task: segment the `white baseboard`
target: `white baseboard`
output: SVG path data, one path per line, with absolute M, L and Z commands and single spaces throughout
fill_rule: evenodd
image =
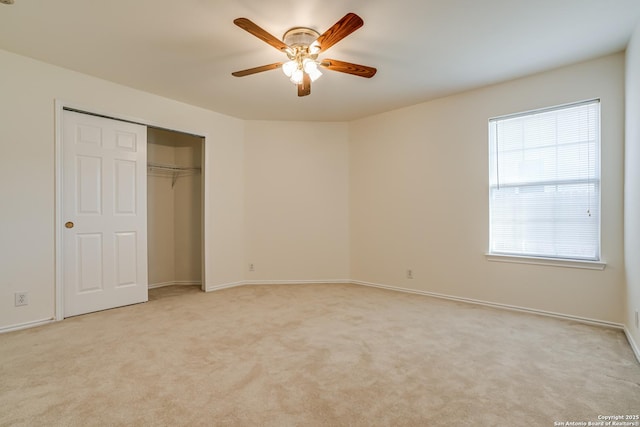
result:
M 215 285 L 206 285 L 205 290 L 205 292 L 210 292 L 218 290 L 236 287 L 241 286 L 245 284 L 244 281 L 240 281 L 236 282 L 232 282 Z
M 177 285 L 179 286 L 196 285 L 201 286 L 201 282 L 199 281 L 170 281 L 168 282 L 161 282 L 152 284 L 148 284 L 148 289 L 152 289 L 164 287 L 169 286 L 173 286 Z
M 252 285 L 267 285 L 290 284 L 349 284 L 354 282 L 346 279 L 340 280 L 331 279 L 331 280 L 320 279 L 322 280 L 249 280 L 227 283 L 216 285 L 206 285 L 206 292 L 207 292 L 241 286 Z
M 55 319 L 51 318 L 47 318 L 49 319 L 44 319 L 27 322 L 3 327 L 0 327 L 0 334 L 30 328 L 36 327 L 55 322 Z
M 535 309 L 505 304 L 454 296 L 443 294 L 388 285 L 379 284 L 361 281 L 350 281 L 354 284 L 416 294 L 454 301 L 480 305 L 507 310 L 516 311 L 575 321 L 588 324 L 624 330 L 624 325 L 619 323 L 587 318 L 583 317 Z
M 318 280 L 247 280 L 243 282 L 246 285 L 265 285 L 288 284 L 348 284 L 353 283 L 349 280 L 329 280 L 322 279 Z
M 631 333 L 625 325 L 624 330 L 627 339 L 636 358 L 639 363 L 640 363 L 640 348 L 633 338 L 632 334 Z

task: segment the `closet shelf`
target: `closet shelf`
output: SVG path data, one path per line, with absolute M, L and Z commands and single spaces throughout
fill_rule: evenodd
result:
M 199 173 L 202 169 L 199 167 L 188 167 L 175 165 L 155 163 L 153 162 L 147 162 L 147 171 L 164 175 L 172 175 L 172 188 L 174 187 L 176 182 L 179 177 L 193 175 Z

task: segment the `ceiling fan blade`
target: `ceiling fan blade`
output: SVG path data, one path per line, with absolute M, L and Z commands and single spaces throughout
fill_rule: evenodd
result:
M 364 24 L 363 20 L 357 15 L 353 13 L 348 13 L 320 36 L 316 41 L 320 47 L 320 52 L 326 51 L 332 46 L 359 28 Z
M 258 73 L 275 69 L 279 68 L 283 65 L 284 64 L 281 62 L 266 65 L 257 67 L 244 70 L 233 72 L 232 75 L 236 77 L 241 77 Z
M 299 84 L 298 85 L 298 96 L 300 97 L 310 95 L 311 91 L 311 80 L 310 76 L 306 73 L 303 73 L 303 81 Z
M 376 74 L 377 70 L 376 68 L 366 66 L 342 61 L 331 59 L 325 59 L 321 61 L 321 66 L 330 70 L 341 72 L 358 76 L 367 78 L 371 78 Z
M 245 30 L 255 36 L 259 38 L 268 44 L 272 46 L 281 51 L 285 51 L 290 48 L 283 42 L 260 27 L 248 19 L 246 18 L 238 18 L 234 20 L 234 24 Z

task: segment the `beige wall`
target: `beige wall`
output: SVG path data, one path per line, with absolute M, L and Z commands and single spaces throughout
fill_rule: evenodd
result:
M 175 198 L 171 186 L 171 179 L 168 175 L 149 172 L 147 176 L 147 212 L 148 268 L 148 282 L 150 286 L 165 282 L 171 282 L 175 280 L 175 211 Z M 153 129 L 147 129 L 147 155 L 148 161 L 165 164 L 172 164 L 175 160 L 175 150 L 172 146 L 154 142 Z
M 172 174 L 152 170 L 148 174 L 147 182 L 148 242 L 148 278 L 150 286 L 174 284 L 200 284 L 202 275 L 202 229 L 201 174 L 197 173 L 180 176 L 174 183 Z M 148 151 L 148 161 L 160 164 L 201 168 L 202 139 L 196 136 L 152 128 L 147 130 Z
M 347 123 L 274 122 L 252 121 L 246 124 L 245 150 L 246 264 L 253 263 L 256 271 L 246 272 L 245 279 L 266 281 L 344 280 L 349 278 L 348 191 L 348 158 Z
M 202 256 L 201 252 L 202 246 L 202 206 L 201 201 L 202 197 L 201 174 L 182 176 L 176 182 L 174 188 L 174 217 L 175 273 L 175 281 L 179 283 L 201 283 L 202 271 Z M 185 143 L 175 148 L 175 165 L 201 167 L 201 149 L 202 143 L 199 138 L 187 138 Z
M 625 161 L 625 256 L 627 290 L 626 299 L 627 299 L 625 324 L 636 345 L 640 347 L 640 332 L 635 320 L 636 311 L 640 311 L 640 22 L 636 28 L 627 49 L 626 76 L 626 128 Z
M 622 215 L 624 100 L 624 55 L 618 54 L 553 71 L 468 92 L 353 122 L 350 126 L 350 195 L 351 277 L 355 280 L 536 309 L 619 323 L 623 321 L 624 278 L 622 244 Z M 490 262 L 485 259 L 488 243 L 488 119 L 500 115 L 582 100 L 601 97 L 602 125 L 602 257 L 608 264 L 604 271 Z M 406 269 L 413 269 L 414 279 L 406 279 Z
M 54 314 L 55 276 L 55 113 L 54 102 L 57 98 L 88 110 L 130 118 L 161 127 L 207 136 L 205 153 L 208 170 L 205 182 L 208 208 L 205 256 L 209 274 L 206 278 L 208 287 L 242 280 L 244 273 L 243 222 L 244 211 L 243 182 L 243 122 L 233 118 L 57 67 L 0 50 L 0 61 L 3 77 L 0 81 L 0 191 L 1 199 L 0 250 L 0 329 L 52 318 Z M 29 306 L 14 307 L 14 292 L 29 291 Z
M 328 281 L 350 279 L 538 309 L 613 322 L 624 322 L 623 203 L 624 55 L 618 54 L 348 123 L 281 122 L 243 121 L 1 51 L 0 60 L 5 78 L 0 79 L 0 193 L 2 197 L 0 255 L 0 329 L 50 318 L 54 316 L 55 252 L 55 98 L 85 109 L 206 136 L 204 193 L 207 210 L 205 237 L 206 282 L 208 289 L 246 281 Z M 608 265 L 604 271 L 596 271 L 488 262 L 484 256 L 488 243 L 487 124 L 488 117 L 596 97 L 602 98 L 602 254 Z M 629 267 L 640 248 L 628 244 L 629 310 L 638 301 L 640 274 Z M 632 181 L 639 182 L 636 175 L 627 175 L 628 237 L 640 227 L 631 217 L 634 202 L 640 207 Z M 638 36 L 636 32 L 627 67 L 629 88 L 637 88 L 628 71 L 637 74 Z M 13 307 L 13 293 L 28 290 L 31 303 L 25 307 Z M 633 145 L 627 148 L 628 161 L 639 159 Z M 627 139 L 637 137 L 633 126 L 627 127 Z M 404 277 L 408 268 L 414 271 L 414 280 Z M 255 272 L 246 271 L 249 263 L 255 264 Z M 628 94 L 631 104 L 638 101 Z

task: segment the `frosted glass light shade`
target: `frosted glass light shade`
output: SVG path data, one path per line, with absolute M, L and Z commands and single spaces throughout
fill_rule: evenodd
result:
M 297 62 L 292 60 L 285 63 L 282 66 L 283 73 L 288 77 L 292 77 L 292 76 L 295 70 L 296 72 L 297 66 Z
M 291 77 L 291 81 L 295 84 L 299 84 L 302 83 L 303 79 L 303 74 L 304 74 L 303 70 L 299 69 L 297 69 L 292 73 Z
M 318 69 L 318 65 L 317 62 L 311 59 L 305 59 L 303 63 L 303 66 L 304 70 L 309 76 L 312 82 L 318 79 L 322 74 L 322 72 Z

